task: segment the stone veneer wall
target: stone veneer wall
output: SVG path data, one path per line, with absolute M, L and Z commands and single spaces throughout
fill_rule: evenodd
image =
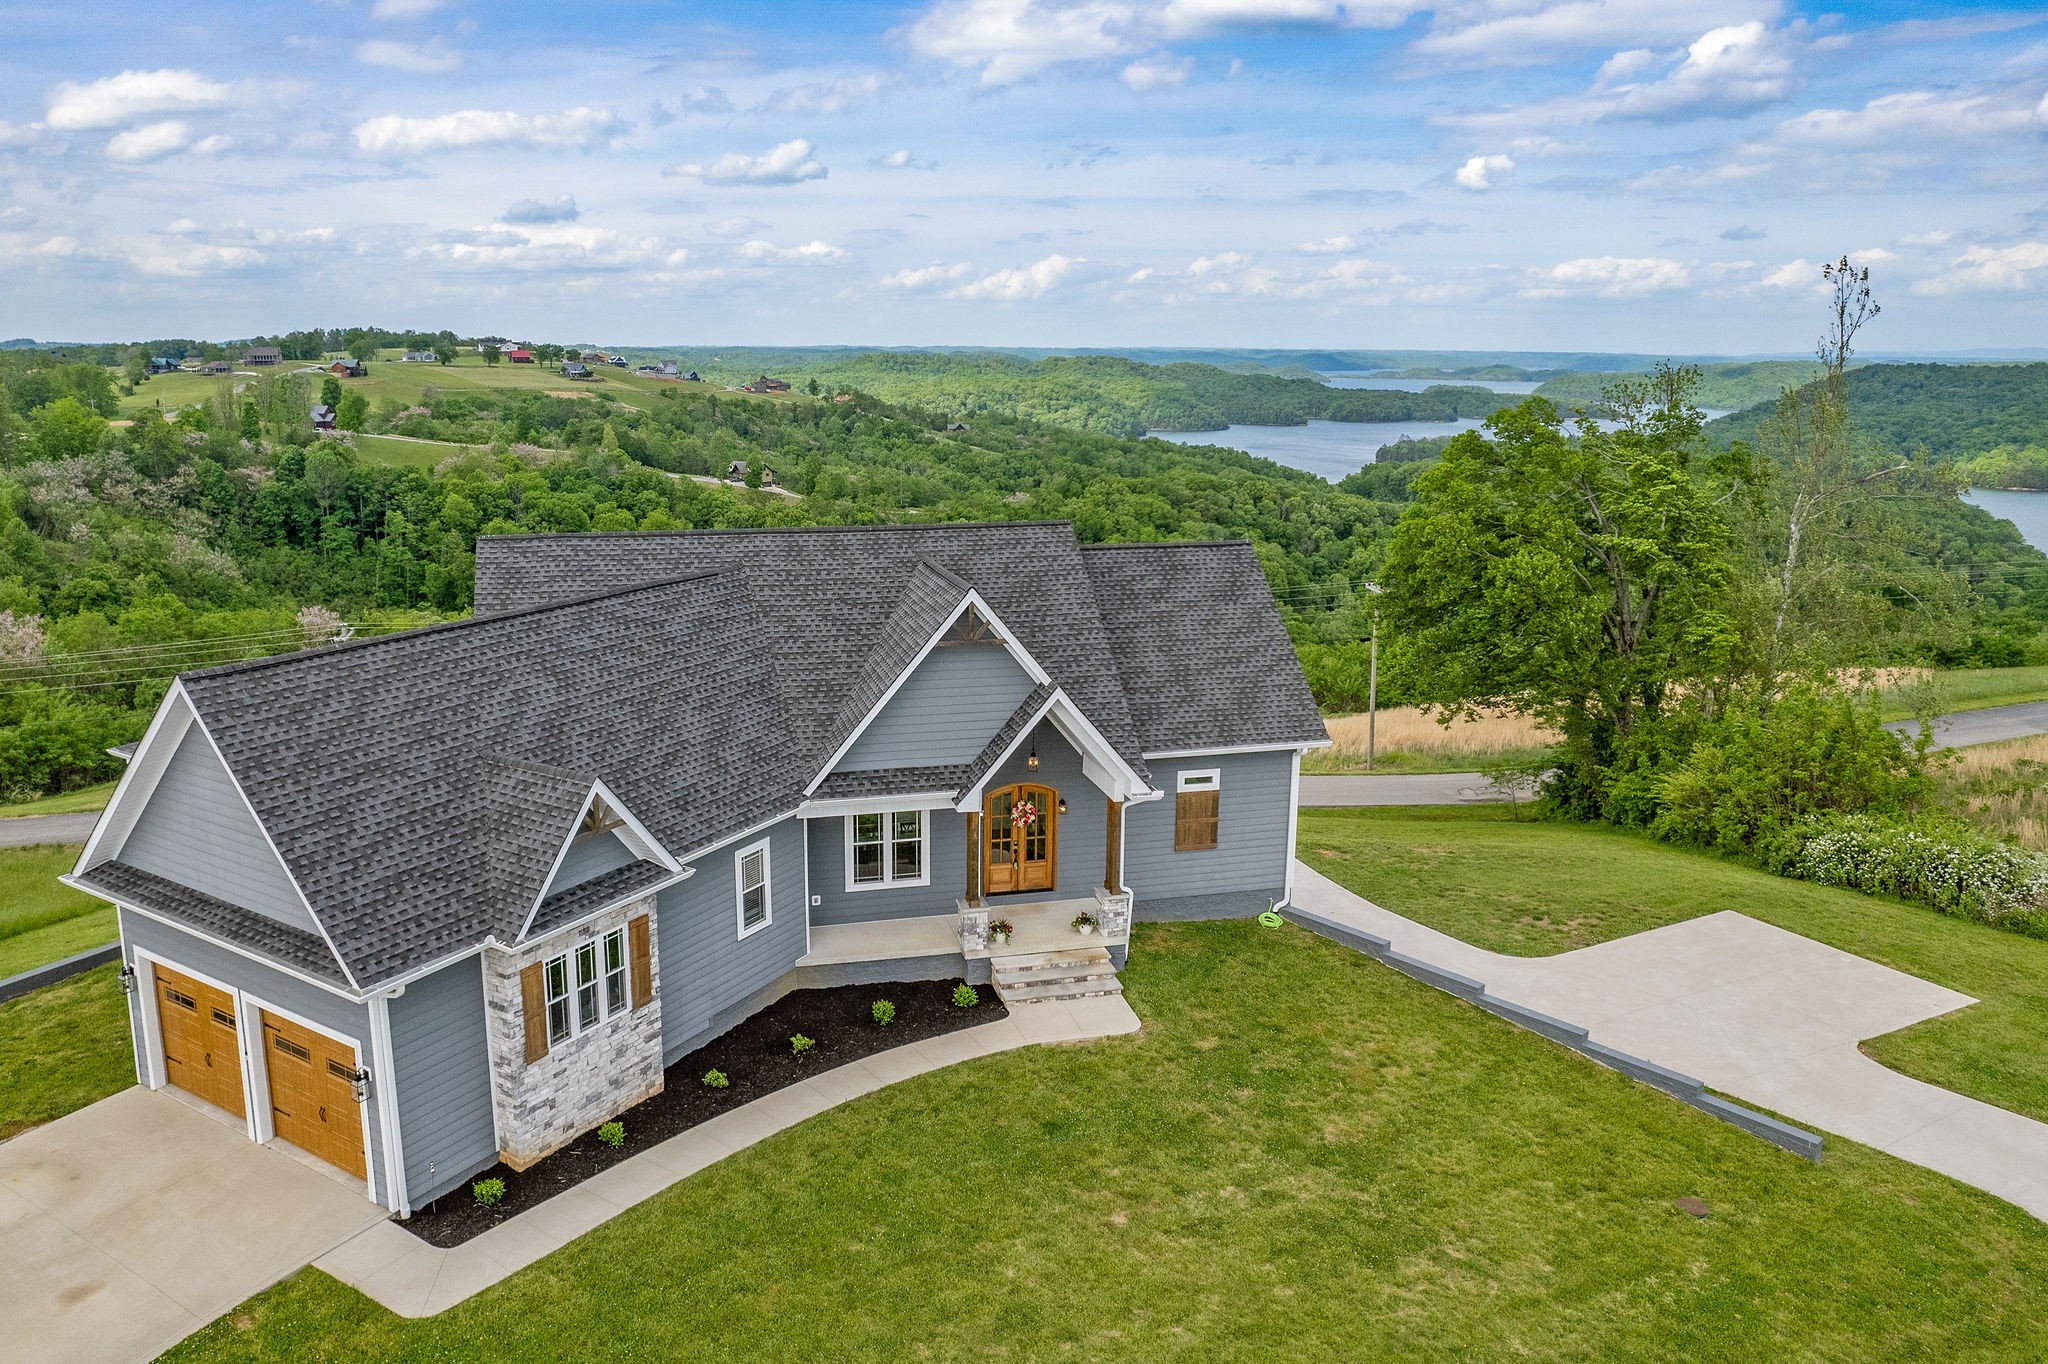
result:
M 659 938 L 654 929 L 655 897 L 647 896 L 579 927 L 513 950 L 485 949 L 483 965 L 494 1106 L 501 1161 L 520 1170 L 663 1088 Z M 545 1057 L 527 1065 L 520 973 L 525 966 L 573 951 L 581 942 L 597 939 L 643 914 L 649 916 L 652 1000 L 622 1016 L 616 1015 L 553 1047 Z

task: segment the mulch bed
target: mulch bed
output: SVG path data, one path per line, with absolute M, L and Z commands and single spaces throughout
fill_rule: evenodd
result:
M 632 1156 L 709 1119 L 816 1074 L 883 1051 L 1003 1018 L 1008 1012 L 989 985 L 978 986 L 979 1004 L 961 1009 L 951 999 L 957 980 L 869 984 L 795 991 L 666 1069 L 663 1092 L 618 1115 L 627 1137 L 619 1149 L 603 1144 L 592 1131 L 519 1173 L 499 1164 L 473 1177 L 468 1184 L 494 1177 L 505 1181 L 504 1201 L 490 1208 L 477 1204 L 468 1186 L 450 1192 L 399 1224 L 436 1247 L 452 1248 Z M 893 1022 L 884 1028 L 871 1021 L 871 1005 L 882 998 L 897 1006 Z M 702 1084 L 702 1077 L 714 1068 L 728 1076 L 729 1086 L 718 1090 Z M 790 1038 L 800 1033 L 815 1041 L 802 1056 L 792 1052 Z

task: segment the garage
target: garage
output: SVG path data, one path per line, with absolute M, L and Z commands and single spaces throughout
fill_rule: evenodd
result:
M 274 1136 L 360 1178 L 366 1178 L 361 1104 L 355 1098 L 356 1053 L 353 1046 L 265 1010 L 261 1013 L 265 1067 L 268 1073 Z
M 159 964 L 155 969 L 155 989 L 167 1082 L 239 1117 L 245 1116 L 240 1050 L 234 999 L 229 993 Z

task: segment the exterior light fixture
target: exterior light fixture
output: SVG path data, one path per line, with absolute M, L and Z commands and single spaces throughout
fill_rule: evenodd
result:
M 360 1068 L 351 1074 L 350 1078 L 354 1100 L 360 1104 L 366 1102 L 369 1092 L 371 1073 L 367 1068 Z
M 119 977 L 124 993 L 135 994 L 138 988 L 138 979 L 136 971 L 132 965 L 124 965 L 119 973 Z
M 1067 814 L 1067 802 L 1065 797 L 1061 796 L 1058 800 L 1057 805 L 1057 812 L 1061 815 Z
M 1027 768 L 1034 771 L 1039 768 L 1040 762 L 1035 746 L 1035 739 L 1026 759 Z

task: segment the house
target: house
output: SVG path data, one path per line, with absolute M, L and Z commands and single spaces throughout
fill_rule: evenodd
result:
M 587 364 L 602 364 L 607 363 L 608 358 L 604 352 L 592 350 L 581 353 L 580 359 Z
M 665 1086 L 664 1069 L 792 989 L 867 981 L 961 978 L 1013 991 L 1018 952 L 1083 943 L 1093 992 L 1116 991 L 1133 920 L 1251 916 L 1289 898 L 1301 753 L 1328 742 L 1256 557 L 1244 542 L 1081 546 L 1068 523 L 1010 523 L 483 537 L 477 542 L 476 615 L 462 621 L 185 674 L 167 692 L 67 882 L 116 905 L 137 1076 L 148 1087 L 175 1086 L 233 1117 L 251 1140 L 288 1142 L 358 1181 L 369 1199 L 404 1216 L 499 1160 L 522 1169 Z M 1060 997 L 1066 986 L 1043 980 L 1005 998 Z M 1084 910 L 1103 930 L 1082 940 L 1066 924 Z M 1015 925 L 1015 944 L 990 940 L 992 918 Z
M 438 363 L 439 357 L 434 351 L 407 351 L 402 354 L 401 361 L 407 363 Z
M 658 373 L 660 377 L 673 379 L 678 377 L 678 363 L 672 360 L 662 360 L 658 367 Z M 690 377 L 695 378 L 694 374 Z
M 790 391 L 790 385 L 787 381 L 761 376 L 751 385 L 746 386 L 745 391 L 761 393 L 784 392 Z
M 198 372 L 206 375 L 228 374 L 233 372 L 233 365 L 225 360 L 214 360 L 201 365 Z
M 592 372 L 581 361 L 564 361 L 560 372 L 566 377 L 573 379 L 589 379 L 593 377 Z
M 732 482 L 743 482 L 747 474 L 749 466 L 747 461 L 737 460 L 730 462 L 725 473 L 725 480 Z
M 180 361 L 168 357 L 158 356 L 151 359 L 148 366 L 148 372 L 152 375 L 179 371 L 181 367 Z
M 316 431 L 331 431 L 336 429 L 336 413 L 332 407 L 322 404 L 316 404 L 311 409 L 311 424 Z
M 267 366 L 280 364 L 283 358 L 281 348 L 267 346 L 251 348 L 245 354 L 244 363 L 253 366 Z
M 512 363 L 532 364 L 536 362 L 533 353 L 529 348 L 517 347 L 502 352 L 502 358 Z
M 703 382 L 698 372 L 693 370 L 683 377 L 686 381 L 696 383 Z
M 635 377 L 662 378 L 662 372 L 659 366 L 653 365 L 642 365 L 634 368 Z
M 609 358 L 608 363 L 615 367 L 627 367 L 628 363 L 627 359 L 620 355 L 614 355 Z
M 326 368 L 328 373 L 339 376 L 360 378 L 366 375 L 366 365 L 362 362 L 349 357 L 330 363 Z

